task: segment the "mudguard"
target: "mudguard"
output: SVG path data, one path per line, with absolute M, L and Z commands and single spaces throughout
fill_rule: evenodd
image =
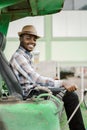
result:
M 5 125 L 7 129 L 5 130 L 60 130 L 60 126 L 58 114 L 62 107 L 62 102 L 52 95 L 50 99 L 45 100 L 42 98 L 40 97 L 46 96 L 50 96 L 47 94 L 41 94 L 41 95 L 34 99 L 33 101 L 31 100 L 21 101 L 19 100 L 15 101 L 11 99 L 13 98 L 8 99 L 8 101 L 4 100 L 1 100 L 0 103 L 0 116 L 5 124 Z

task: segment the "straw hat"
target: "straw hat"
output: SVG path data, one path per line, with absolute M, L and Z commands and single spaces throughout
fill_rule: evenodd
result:
M 41 37 L 37 35 L 37 32 L 34 26 L 32 25 L 27 25 L 23 27 L 21 32 L 18 32 L 19 37 L 20 36 L 24 34 L 29 34 L 33 35 L 37 37 L 37 39 Z

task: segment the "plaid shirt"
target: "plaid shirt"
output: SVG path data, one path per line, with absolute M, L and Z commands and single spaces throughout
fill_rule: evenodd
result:
M 24 94 L 26 95 L 30 88 L 31 88 L 38 85 L 43 86 L 50 87 L 48 86 L 53 87 L 59 87 L 61 86 L 61 82 L 60 80 L 56 81 L 51 78 L 46 77 L 42 76 L 35 71 L 32 64 L 32 54 L 26 50 L 22 47 L 20 46 L 17 50 L 13 55 L 10 61 L 10 65 L 11 65 L 16 76 L 19 82 L 23 89 Z

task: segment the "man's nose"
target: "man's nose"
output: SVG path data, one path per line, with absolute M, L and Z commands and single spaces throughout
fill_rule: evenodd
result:
M 31 45 L 36 46 L 36 41 L 32 38 L 30 42 L 30 44 L 33 44 Z

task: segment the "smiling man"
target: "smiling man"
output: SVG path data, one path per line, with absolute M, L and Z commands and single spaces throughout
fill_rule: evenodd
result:
M 21 86 L 25 97 L 27 97 L 27 95 L 31 89 L 32 87 L 32 89 L 38 86 L 44 86 L 50 89 L 56 97 L 61 92 L 62 92 L 62 96 L 60 95 L 64 103 L 64 105 L 67 117 L 69 120 L 69 118 L 75 109 L 76 107 L 79 103 L 78 97 L 76 93 L 74 92 L 77 88 L 78 87 L 74 84 L 72 84 L 65 80 L 66 81 L 59 80 L 55 80 L 51 78 L 42 76 L 35 71 L 33 67 L 32 60 L 32 52 L 34 49 L 35 48 L 37 39 L 40 38 L 37 34 L 37 32 L 34 26 L 32 25 L 27 25 L 23 27 L 22 31 L 18 33 L 20 42 L 20 46 L 19 47 L 13 55 L 10 61 L 11 67 L 12 67 L 15 74 Z M 69 126 L 70 130 L 85 130 L 85 129 L 80 108 L 78 108 L 78 109 L 72 120 L 70 121 Z M 62 88 L 61 91 L 59 91 L 59 88 Z M 46 71 L 45 69 L 44 71 Z

